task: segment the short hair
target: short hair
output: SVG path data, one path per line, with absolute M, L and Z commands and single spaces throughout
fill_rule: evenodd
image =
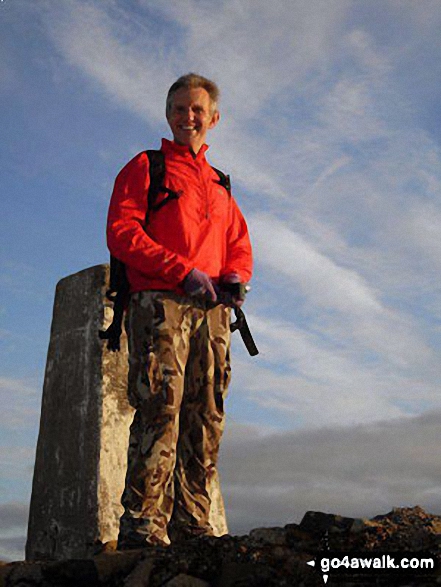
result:
M 196 88 L 202 88 L 206 90 L 209 95 L 212 113 L 213 115 L 217 110 L 217 106 L 220 94 L 219 89 L 216 83 L 200 75 L 193 73 L 189 73 L 178 78 L 178 80 L 173 83 L 168 92 L 166 103 L 166 112 L 167 118 L 171 110 L 174 94 L 181 88 L 193 89 Z

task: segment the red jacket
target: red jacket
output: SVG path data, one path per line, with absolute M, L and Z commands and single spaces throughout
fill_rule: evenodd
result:
M 205 159 L 206 144 L 194 158 L 188 147 L 163 139 L 161 149 L 165 155 L 165 186 L 181 194 L 179 198 L 168 202 L 160 209 L 151 212 L 148 225 L 144 231 L 149 181 L 149 160 L 144 152 L 137 155 L 121 170 L 116 179 L 109 209 L 107 228 L 107 242 L 111 254 L 125 263 L 132 291 L 151 290 L 174 290 L 182 293 L 180 285 L 185 276 L 194 268 L 205 271 L 216 283 L 222 275 L 234 272 L 238 273 L 242 282 L 249 282 L 252 271 L 252 254 L 246 223 L 235 201 L 224 188 L 218 184 L 219 178 Z M 167 195 L 159 193 L 157 202 Z

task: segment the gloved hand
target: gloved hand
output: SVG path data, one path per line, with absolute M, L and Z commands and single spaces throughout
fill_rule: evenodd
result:
M 217 299 L 217 295 L 215 291 L 214 286 L 209 276 L 205 273 L 195 268 L 190 271 L 190 273 L 184 278 L 183 285 L 185 292 L 191 296 L 203 296 L 208 298 L 215 302 Z
M 240 283 L 240 277 L 237 273 L 233 272 L 222 276 L 220 281 L 222 282 L 220 283 Z
M 228 284 L 241 283 L 241 281 L 240 276 L 236 273 L 234 272 L 221 276 L 220 284 L 221 283 Z M 239 308 L 242 306 L 245 300 L 239 298 L 235 296 L 232 296 L 232 304 Z

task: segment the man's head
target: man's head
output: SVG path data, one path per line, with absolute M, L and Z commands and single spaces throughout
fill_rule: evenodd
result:
M 217 107 L 219 92 L 217 85 L 208 79 L 194 73 L 190 73 L 179 78 L 171 87 L 168 93 L 166 111 L 167 120 L 172 131 L 175 142 L 191 147 L 196 154 L 205 142 L 206 132 L 219 122 L 219 113 Z
M 219 89 L 216 83 L 200 75 L 194 73 L 190 73 L 180 77 L 170 88 L 167 96 L 166 109 L 166 116 L 168 117 L 172 107 L 173 99 L 175 92 L 181 88 L 192 89 L 203 88 L 208 93 L 210 100 L 211 114 L 214 114 L 217 110 L 217 105 L 219 98 Z

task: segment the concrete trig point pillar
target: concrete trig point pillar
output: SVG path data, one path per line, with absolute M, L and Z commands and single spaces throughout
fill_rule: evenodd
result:
M 120 502 L 126 472 L 129 431 L 134 412 L 127 400 L 127 339 L 123 332 L 120 352 L 112 353 L 98 337 L 98 330 L 108 327 L 113 313 L 105 299 L 109 274 L 108 265 L 98 265 L 62 279 L 57 285 L 45 377 L 29 519 L 26 553 L 27 560 L 78 558 L 90 556 L 100 544 L 117 539 L 120 516 L 123 510 Z M 227 532 L 224 508 L 217 478 L 211 488 L 212 508 L 210 520 L 217 536 Z

